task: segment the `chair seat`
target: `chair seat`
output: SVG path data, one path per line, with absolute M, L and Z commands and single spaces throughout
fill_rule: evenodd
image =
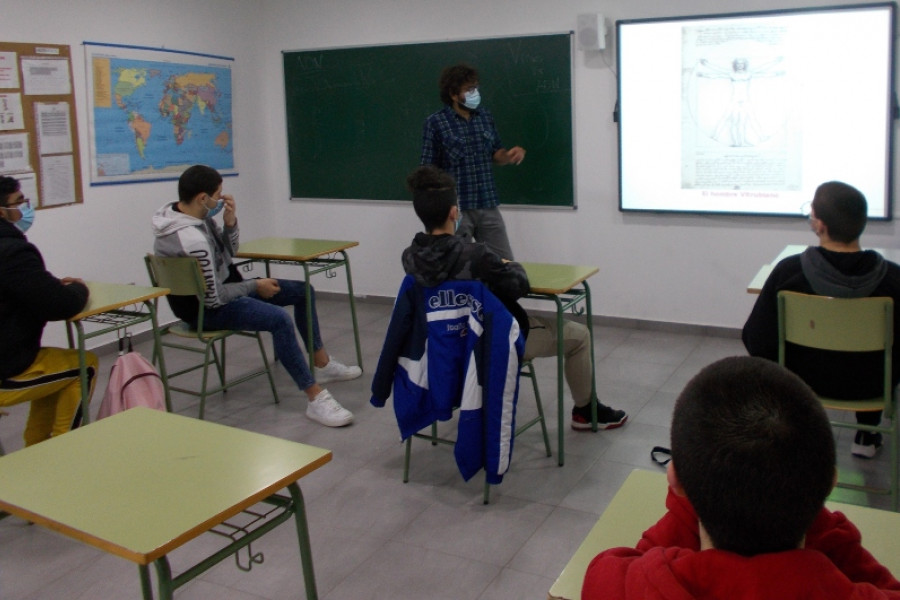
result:
M 179 321 L 169 326 L 168 332 L 180 337 L 197 339 L 198 337 L 198 332 L 183 321 Z M 208 331 L 204 330 L 200 335 L 199 338 L 203 340 L 216 340 L 224 338 L 234 334 L 235 332 L 231 330 L 218 330 Z

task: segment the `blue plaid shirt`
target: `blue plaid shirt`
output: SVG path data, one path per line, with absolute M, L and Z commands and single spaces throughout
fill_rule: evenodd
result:
M 493 172 L 492 156 L 502 145 L 491 114 L 485 109 L 473 110 L 469 120 L 464 119 L 449 106 L 427 117 L 423 129 L 423 141 L 420 165 L 434 165 L 452 174 L 456 181 L 460 209 L 483 209 L 496 207 L 499 203 Z

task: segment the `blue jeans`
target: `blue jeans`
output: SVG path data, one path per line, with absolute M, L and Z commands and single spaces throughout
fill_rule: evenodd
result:
M 294 321 L 305 343 L 308 339 L 306 312 L 306 296 L 305 283 L 301 281 L 277 279 L 281 290 L 271 298 L 263 299 L 255 294 L 238 298 L 220 307 L 204 310 L 204 329 L 214 330 L 227 329 L 250 331 L 269 331 L 272 335 L 275 354 L 301 390 L 305 390 L 316 383 L 294 332 L 294 323 L 286 312 L 281 307 L 294 306 Z M 310 288 L 310 300 L 312 309 L 313 349 L 318 351 L 323 345 L 320 335 L 316 309 L 314 288 Z

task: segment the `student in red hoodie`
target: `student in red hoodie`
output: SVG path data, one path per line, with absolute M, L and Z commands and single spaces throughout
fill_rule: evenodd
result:
M 834 443 L 827 416 L 812 391 L 796 376 L 771 361 L 749 357 L 729 357 L 707 367 L 688 383 L 676 402 L 671 429 L 672 460 L 668 468 L 668 513 L 646 533 L 635 548 L 614 548 L 597 555 L 588 567 L 582 592 L 582 600 L 695 599 L 743 600 L 748 599 L 900 599 L 900 583 L 861 546 L 860 533 L 842 514 L 823 508 L 836 476 Z

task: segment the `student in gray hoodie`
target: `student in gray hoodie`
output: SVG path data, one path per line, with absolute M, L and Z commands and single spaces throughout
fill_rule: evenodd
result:
M 815 192 L 809 217 L 810 227 L 819 239 L 819 245 L 809 247 L 801 254 L 785 258 L 776 265 L 766 282 L 743 329 L 743 341 L 750 355 L 778 360 L 777 309 L 777 293 L 783 290 L 827 296 L 847 298 L 886 296 L 894 299 L 894 339 L 900 335 L 900 266 L 886 260 L 874 250 L 861 250 L 859 239 L 867 222 L 867 202 L 860 191 L 845 183 L 834 181 L 821 184 Z M 880 353 L 843 353 L 815 350 L 793 345 L 787 347 L 786 366 L 801 377 L 818 395 L 849 400 L 880 396 L 883 376 L 883 358 Z M 881 444 L 881 434 L 858 431 L 851 449 L 853 455 L 864 458 L 874 457 Z M 879 425 L 881 412 L 856 412 L 857 422 L 861 424 Z M 894 352 L 892 370 L 893 386 L 900 382 L 900 352 Z
M 204 329 L 233 329 L 249 331 L 269 331 L 272 335 L 276 355 L 309 400 L 306 416 L 326 426 L 339 427 L 352 423 L 353 415 L 336 401 L 322 383 L 355 379 L 362 374 L 358 366 L 345 366 L 329 356 L 320 337 L 314 295 L 308 299 L 312 303 L 313 331 L 307 332 L 305 284 L 301 281 L 266 278 L 244 280 L 232 263 L 240 241 L 234 197 L 222 193 L 222 177 L 216 170 L 203 165 L 189 167 L 181 176 L 178 185 L 179 201 L 163 205 L 153 216 L 154 251 L 157 255 L 171 257 L 196 257 L 206 282 Z M 199 307 L 196 297 L 168 295 L 168 299 L 175 316 L 196 327 Z M 314 377 L 298 343 L 291 318 L 281 307 L 293 306 L 297 328 L 305 341 L 312 334 L 316 372 Z M 224 229 L 212 217 L 223 212 Z

